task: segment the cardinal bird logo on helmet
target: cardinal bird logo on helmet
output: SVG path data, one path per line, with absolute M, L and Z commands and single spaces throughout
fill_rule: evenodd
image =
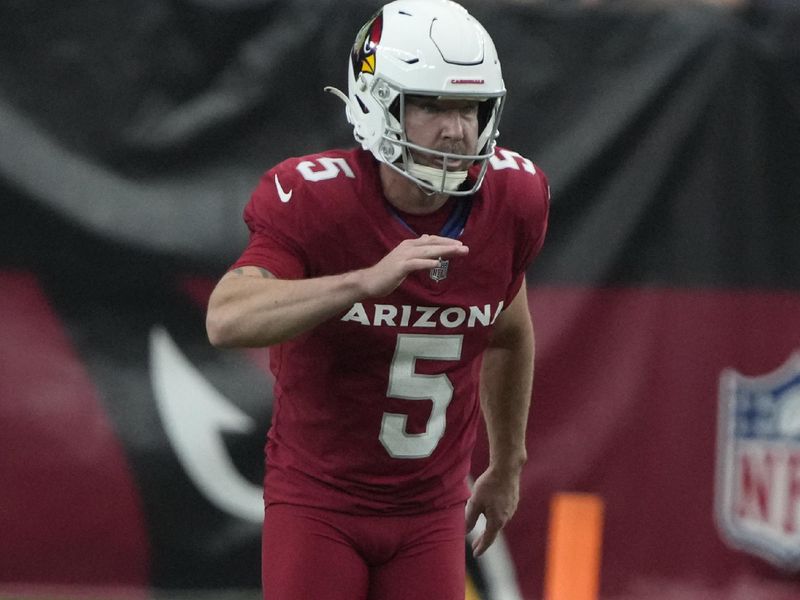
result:
M 375 52 L 380 42 L 382 33 L 383 23 L 383 18 L 381 12 L 372 19 L 366 23 L 357 36 L 352 53 L 352 63 L 356 79 L 360 73 L 364 73 L 375 74 Z

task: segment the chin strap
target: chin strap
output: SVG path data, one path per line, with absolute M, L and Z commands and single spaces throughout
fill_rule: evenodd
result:
M 440 168 L 436 168 L 417 164 L 412 161 L 408 168 L 408 172 L 415 177 L 427 183 L 437 189 L 434 191 L 451 192 L 457 190 L 467 178 L 468 174 L 468 170 L 458 171 L 445 171 Z

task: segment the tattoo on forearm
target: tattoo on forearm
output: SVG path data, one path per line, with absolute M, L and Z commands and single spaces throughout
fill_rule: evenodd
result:
M 259 267 L 253 267 L 256 268 L 263 278 L 274 278 L 273 274 L 267 270 Z M 244 268 L 240 267 L 235 269 L 231 271 L 231 273 L 240 276 L 245 276 Z

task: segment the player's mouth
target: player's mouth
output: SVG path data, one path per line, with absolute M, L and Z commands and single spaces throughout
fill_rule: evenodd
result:
M 434 148 L 432 153 L 412 151 L 411 155 L 415 163 L 419 165 L 440 169 L 446 169 L 448 171 L 459 171 L 466 170 L 472 165 L 472 161 L 462 160 L 440 156 L 438 152 L 450 154 L 463 154 L 463 148 L 457 147 L 453 148 Z
M 431 166 L 438 168 L 443 168 L 446 166 L 447 171 L 458 171 L 467 169 L 469 165 L 468 161 L 451 159 L 447 159 L 440 157 L 436 157 L 430 162 L 432 162 Z

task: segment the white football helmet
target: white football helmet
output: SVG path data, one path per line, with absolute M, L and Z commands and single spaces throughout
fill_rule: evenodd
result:
M 455 195 L 468 195 L 477 191 L 483 181 L 489 158 L 493 155 L 500 117 L 506 92 L 495 47 L 488 33 L 462 6 L 449 0 L 397 0 L 386 5 L 361 28 L 352 50 L 348 72 L 348 96 L 335 88 L 325 87 L 345 102 L 348 122 L 354 126 L 354 138 L 377 158 L 427 191 Z M 475 154 L 458 154 L 438 151 L 411 143 L 406 137 L 404 117 L 407 95 L 479 100 L 479 136 Z M 411 155 L 411 150 L 441 159 L 442 168 L 416 164 Z M 475 169 L 456 171 L 448 168 L 461 161 L 476 165 Z

